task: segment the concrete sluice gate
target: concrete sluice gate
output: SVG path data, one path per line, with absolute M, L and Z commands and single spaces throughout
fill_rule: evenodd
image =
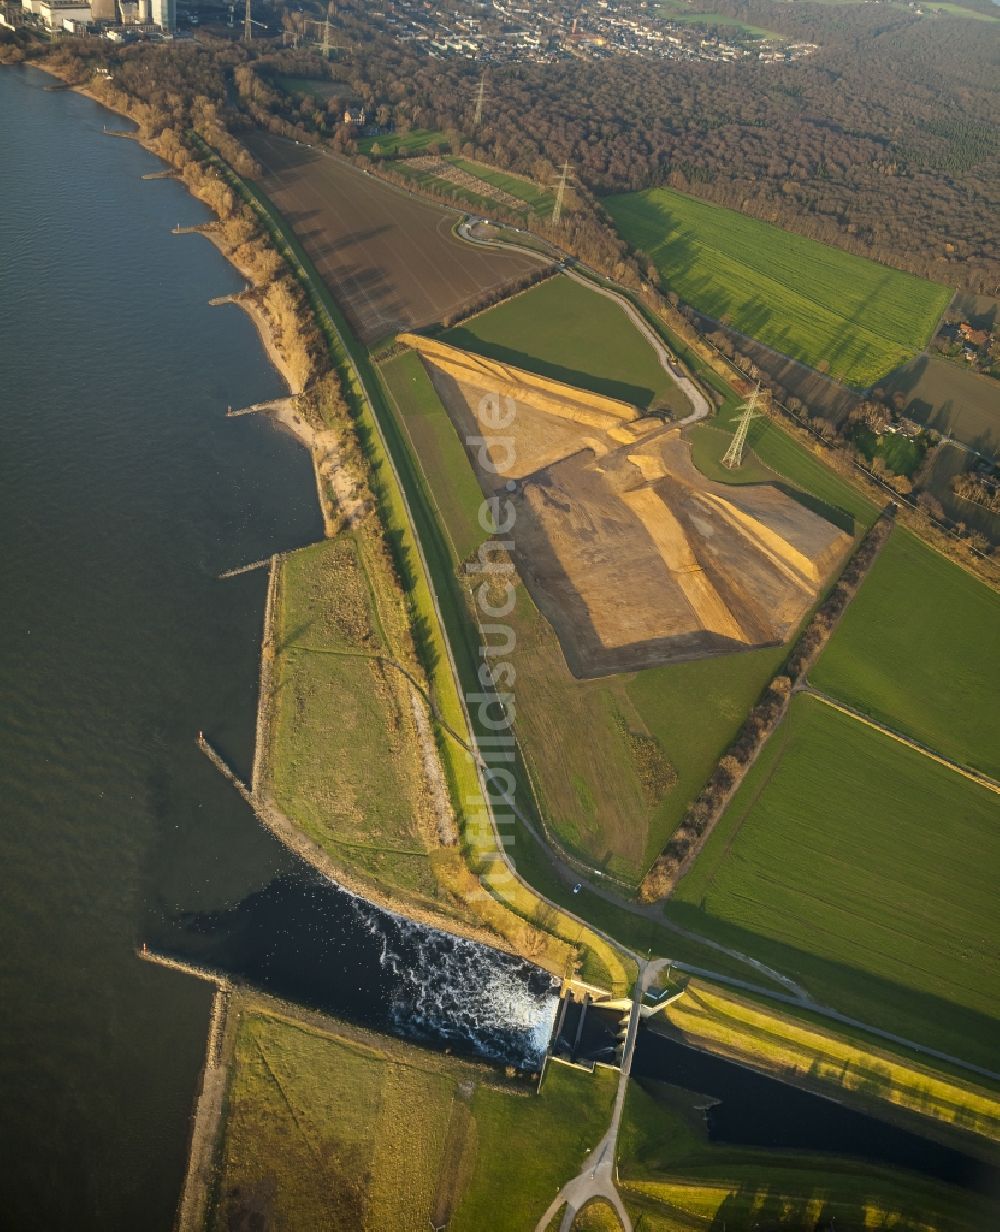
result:
M 550 1048 L 552 1056 L 590 1070 L 599 1062 L 610 1065 L 620 1064 L 628 1016 L 620 1009 L 613 1009 L 592 1000 L 589 994 L 578 995 L 567 988 L 560 1003 Z
M 617 400 L 593 394 L 416 335 L 401 339 L 419 351 L 436 388 L 466 446 L 484 492 L 510 500 L 515 508 L 514 559 L 533 600 L 555 629 L 571 671 L 578 677 L 590 677 L 784 642 L 807 614 L 828 578 L 850 549 L 852 537 L 774 484 L 727 484 L 710 480 L 695 467 L 682 432 Z

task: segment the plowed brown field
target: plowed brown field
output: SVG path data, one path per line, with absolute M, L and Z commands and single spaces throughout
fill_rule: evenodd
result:
M 535 260 L 526 254 L 494 252 L 476 248 L 452 235 L 454 215 L 386 185 L 337 158 L 280 137 L 259 133 L 246 137 L 246 144 L 265 171 L 260 186 L 293 226 L 314 264 L 336 297 L 362 341 L 369 343 L 395 332 L 432 323 L 476 301 L 484 291 L 506 283 L 537 265 Z

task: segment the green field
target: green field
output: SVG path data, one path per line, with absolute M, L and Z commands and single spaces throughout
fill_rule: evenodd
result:
M 1000 778 L 1000 652 L 1000 596 L 905 531 L 895 531 L 810 676 L 813 685 L 958 762 Z
M 453 166 L 525 202 L 536 215 L 546 215 L 553 209 L 554 195 L 551 189 L 485 164 L 458 157 L 450 157 L 446 160 Z
M 786 41 L 785 36 L 763 28 L 747 24 L 732 16 L 710 11 L 698 11 L 681 0 L 657 0 L 655 7 L 658 15 L 666 20 L 686 24 L 703 25 L 707 27 L 730 27 L 756 39 L 769 38 L 778 41 Z
M 429 473 L 447 475 L 450 482 L 437 485 L 434 492 L 437 511 L 457 560 L 464 561 L 474 553 L 486 536 L 479 522 L 479 512 L 484 498 L 459 436 L 440 401 L 421 360 L 415 352 L 405 352 L 382 365 L 383 377 L 402 419 L 413 448 Z
M 405 154 L 424 152 L 429 146 L 437 145 L 443 148 L 448 145 L 445 136 L 440 130 L 429 130 L 415 129 L 405 133 L 394 132 L 378 136 L 358 138 L 356 145 L 360 153 L 371 154 L 374 146 L 378 145 L 380 154 L 389 157 Z
M 334 81 L 324 78 L 313 78 L 282 74 L 278 74 L 273 79 L 285 93 L 300 93 L 324 100 L 337 96 L 350 99 L 352 93 L 350 85 L 345 82 Z
M 965 1059 L 996 1068 L 997 1007 L 1000 990 L 1000 908 L 993 874 L 1000 856 L 1000 798 L 937 763 L 808 696 L 798 696 L 667 907 L 672 917 L 718 938 L 738 939 L 742 948 L 805 983 L 820 1002 Z
M 408 688 L 403 677 L 373 657 L 388 652 L 362 556 L 363 544 L 350 534 L 293 553 L 283 562 L 276 619 L 275 704 L 268 762 L 275 799 L 286 814 L 337 860 L 379 883 L 428 896 L 435 894 L 436 884 L 428 853 L 415 820 L 421 807 L 421 773 L 419 747 L 406 714 Z
M 239 1024 L 221 1153 L 220 1199 L 213 1226 L 219 1231 L 239 1227 L 329 1229 L 339 1232 L 417 1232 L 446 1223 L 451 1232 L 522 1232 L 533 1227 L 560 1186 L 571 1177 L 607 1127 L 618 1075 L 603 1069 L 592 1075 L 554 1064 L 538 1095 L 526 1084 L 506 1083 L 491 1069 L 343 1026 L 333 1033 L 263 1013 L 246 1013 Z
M 637 193 L 610 196 L 603 201 L 625 239 L 653 259 L 666 285 L 697 309 L 802 362 L 825 371 L 853 386 L 867 387 L 925 347 L 952 295 L 949 289 L 663 187 Z
M 643 409 L 660 398 L 682 415 L 690 412 L 690 406 L 660 363 L 656 352 L 614 301 L 565 276 L 558 275 L 442 334 L 443 341 L 563 382 L 626 401 Z
M 908 1172 L 896 1171 L 830 1155 L 816 1156 L 770 1151 L 709 1142 L 704 1113 L 705 1097 L 657 1082 L 631 1083 L 623 1117 L 619 1169 L 623 1191 L 636 1232 L 749 1232 L 753 1229 L 786 1229 L 791 1232 L 827 1227 L 845 1232 L 870 1232 L 876 1228 L 901 1232 L 976 1232 L 990 1221 L 985 1202 L 961 1190 Z

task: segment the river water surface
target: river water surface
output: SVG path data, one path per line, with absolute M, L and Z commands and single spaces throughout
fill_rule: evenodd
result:
M 241 976 L 275 993 L 414 1039 L 531 1067 L 544 1049 L 556 1007 L 546 976 L 528 964 L 394 918 L 321 881 L 261 829 L 238 796 L 197 750 L 194 734 L 202 728 L 241 774 L 250 774 L 264 580 L 261 572 L 218 583 L 221 570 L 311 541 L 322 533 L 309 460 L 294 442 L 253 417 L 226 420 L 225 409 L 283 393 L 249 322 L 237 308 L 209 308 L 208 298 L 241 289 L 240 278 L 204 239 L 170 235 L 171 226 L 205 221 L 206 213 L 176 182 L 140 180 L 160 164 L 133 142 L 102 135 L 122 122 L 30 68 L 0 68 L 0 549 L 4 566 L 0 679 L 0 1224 L 5 1230 L 160 1232 L 171 1226 L 183 1172 L 190 1113 L 205 1046 L 210 987 L 136 958 L 142 941 Z M 839 1121 L 782 1094 L 645 1041 L 636 1057 L 637 1073 L 693 1085 L 724 1099 L 712 1122 L 714 1136 L 733 1141 L 856 1153 L 980 1189 L 996 1179 L 952 1154 L 887 1136 L 877 1122 Z
M 124 123 L 73 92 L 47 90 L 52 79 L 28 68 L 0 68 L 0 541 L 4 571 L 0 670 L 0 1227 L 152 1232 L 170 1227 L 182 1178 L 192 1100 L 204 1050 L 210 987 L 136 959 L 134 948 L 144 940 L 225 965 L 273 989 L 387 1029 L 530 1065 L 544 1045 L 555 1007 L 546 976 L 516 960 L 407 925 L 319 882 L 268 835 L 194 745 L 202 728 L 244 774 L 252 752 L 264 575 L 216 582 L 220 570 L 310 541 L 322 533 L 309 459 L 296 443 L 253 416 L 227 421 L 224 409 L 284 393 L 247 318 L 237 308 L 209 308 L 208 298 L 241 289 L 242 280 L 203 238 L 170 235 L 171 226 L 205 221 L 207 214 L 176 182 L 140 179 L 161 165 L 135 143 L 101 133 Z

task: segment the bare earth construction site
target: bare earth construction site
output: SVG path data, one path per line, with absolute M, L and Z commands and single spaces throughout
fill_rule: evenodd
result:
M 621 401 L 586 392 L 423 337 L 404 335 L 400 340 L 417 350 L 469 453 L 485 493 L 508 495 L 517 510 L 515 562 L 536 604 L 554 627 L 571 671 L 581 679 L 640 669 L 668 662 L 780 643 L 794 631 L 851 545 L 851 537 L 771 484 L 733 486 L 710 481 L 695 468 L 680 430 Z M 482 449 L 473 438 L 493 438 Z

